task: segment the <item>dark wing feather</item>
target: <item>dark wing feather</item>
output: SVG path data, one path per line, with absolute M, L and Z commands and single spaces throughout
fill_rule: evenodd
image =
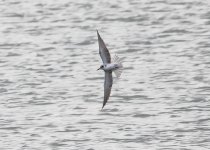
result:
M 103 62 L 103 64 L 111 63 L 111 59 L 109 51 L 106 46 L 103 40 L 100 36 L 97 30 L 98 41 L 99 47 L 99 53 L 101 58 Z
M 104 87 L 104 99 L 102 108 L 103 110 L 103 108 L 106 104 L 108 100 L 110 95 L 113 82 L 112 73 L 112 71 L 108 71 L 110 72 L 105 72 L 105 76 Z

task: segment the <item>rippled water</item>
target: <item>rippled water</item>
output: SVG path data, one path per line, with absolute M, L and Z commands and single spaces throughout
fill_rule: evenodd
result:
M 0 144 L 1 150 L 65 150 L 69 149 L 88 150 L 173 150 L 205 150 L 210 149 L 210 29 L 210 1 L 186 0 L 178 2 L 174 0 L 144 0 L 140 1 L 136 0 L 97 1 L 71 0 L 54 1 L 50 0 L 38 0 L 34 1 L 24 0 L 0 0 Z M 103 72 L 96 71 L 101 62 L 98 52 L 96 29 L 100 32 L 112 54 L 117 53 L 121 57 L 125 57 L 124 63 L 125 69 L 121 79 L 114 84 L 110 99 L 103 111 L 101 111 L 103 96 Z

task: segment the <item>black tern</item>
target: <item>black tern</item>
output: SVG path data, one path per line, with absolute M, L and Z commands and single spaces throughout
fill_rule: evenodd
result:
M 112 72 L 114 72 L 117 78 L 119 78 L 122 72 L 123 67 L 122 63 L 122 59 L 121 59 L 116 55 L 114 56 L 112 60 L 111 61 L 111 57 L 109 51 L 106 46 L 97 29 L 98 42 L 99 46 L 99 53 L 103 63 L 98 70 L 104 70 L 105 74 L 104 89 L 104 97 L 102 109 L 103 109 L 107 102 L 110 96 L 112 86 L 113 82 Z

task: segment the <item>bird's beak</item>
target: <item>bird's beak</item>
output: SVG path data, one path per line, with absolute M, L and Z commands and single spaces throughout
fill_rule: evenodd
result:
M 100 68 L 96 69 L 98 70 L 102 69 Z

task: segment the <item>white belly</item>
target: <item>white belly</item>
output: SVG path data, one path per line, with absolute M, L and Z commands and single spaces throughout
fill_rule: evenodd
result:
M 105 71 L 109 71 L 112 70 L 112 71 L 118 68 L 118 65 L 116 63 L 112 63 L 110 64 L 106 64 L 104 68 Z

